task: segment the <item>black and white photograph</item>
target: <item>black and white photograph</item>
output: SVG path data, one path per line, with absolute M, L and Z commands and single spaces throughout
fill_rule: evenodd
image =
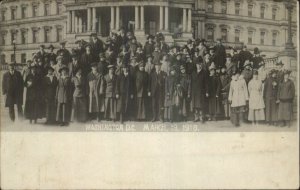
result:
M 299 187 L 299 96 L 298 92 L 299 68 L 299 3 L 294 0 L 29 0 L 1 0 L 0 5 L 0 22 L 1 124 L 1 179 L 0 188 L 7 189 L 106 189 L 187 189 L 291 189 Z M 132 176 L 123 172 L 130 165 L 121 158 L 111 161 L 107 171 L 113 178 L 91 184 L 92 180 L 75 185 L 80 178 L 73 175 L 58 177 L 61 181 L 56 181 L 55 173 L 58 166 L 54 165 L 41 176 L 40 165 L 35 181 L 26 182 L 22 168 L 27 163 L 17 166 L 7 163 L 12 158 L 18 160 L 20 155 L 28 155 L 33 150 L 23 149 L 27 136 L 22 134 L 37 136 L 46 135 L 56 143 L 71 143 L 61 135 L 73 135 L 74 146 L 67 151 L 75 150 L 75 145 L 82 150 L 75 154 L 70 153 L 72 168 L 69 164 L 65 169 L 73 171 L 80 167 L 78 159 L 85 154 L 92 154 L 85 149 L 80 136 L 84 135 L 96 147 L 96 142 L 91 139 L 95 137 L 109 141 L 105 146 L 112 148 L 103 150 L 108 158 L 123 154 L 128 141 L 124 144 L 119 142 L 142 136 L 145 141 L 137 143 L 151 153 L 140 153 L 144 156 L 153 154 L 158 157 L 166 150 L 170 155 L 179 156 L 173 147 L 182 140 L 187 144 L 185 150 L 190 155 L 166 165 L 166 160 L 160 162 L 163 168 L 167 168 L 161 174 L 161 181 L 156 181 L 154 173 L 148 175 L 147 171 L 137 179 L 130 183 L 124 176 Z M 228 150 L 228 155 L 235 156 L 229 152 L 235 149 L 241 150 L 246 159 L 248 153 L 263 148 L 270 147 L 257 152 L 256 161 L 251 163 L 263 170 L 257 173 L 263 176 L 257 184 L 251 182 L 250 177 L 258 174 L 253 171 L 235 173 L 225 166 L 222 180 L 218 181 L 219 175 L 209 179 L 209 172 L 205 174 L 193 170 L 193 165 L 184 165 L 187 160 L 205 159 L 192 152 L 196 145 L 207 150 L 217 151 L 220 160 L 224 157 L 218 150 Z M 272 160 L 268 163 L 281 167 L 265 173 L 259 157 L 273 148 L 281 147 L 281 142 L 283 147 L 290 145 L 284 154 L 281 149 L 273 150 L 288 162 L 287 157 L 292 157 L 292 161 L 288 163 L 276 160 L 274 155 L 264 155 L 266 159 Z M 33 143 L 37 146 L 37 152 L 24 159 L 46 159 L 48 153 L 42 148 L 52 146 L 46 137 L 37 137 Z M 225 181 L 227 171 L 229 176 L 239 175 L 245 179 L 234 185 Z M 218 169 L 213 167 L 214 157 L 206 167 L 211 172 Z M 182 171 L 166 177 L 165 173 L 172 172 L 171 167 Z M 207 146 L 199 145 L 199 141 L 208 137 Z M 225 136 L 231 134 L 241 139 L 236 141 Z M 243 162 L 243 158 L 234 157 L 231 161 Z M 251 135 L 258 135 L 252 142 L 248 141 Z M 156 154 L 146 147 L 158 148 Z M 12 180 L 21 178 L 25 183 L 19 183 Z M 233 148 L 225 148 L 227 143 L 232 143 Z M 214 134 L 220 140 L 220 144 L 213 138 Z M 18 177 L 14 178 L 12 171 L 17 172 Z M 113 134 L 114 141 L 106 137 Z M 163 141 L 165 135 L 172 140 Z M 134 144 L 128 153 L 135 150 Z M 252 166 L 242 163 L 244 168 Z M 143 167 L 142 161 L 135 161 Z M 156 139 L 151 146 L 151 138 Z M 120 166 L 120 175 L 116 169 Z M 158 141 L 162 143 L 159 149 Z M 186 170 L 192 170 L 190 175 Z M 199 178 L 192 173 L 198 173 Z M 58 147 L 57 151 L 64 151 Z

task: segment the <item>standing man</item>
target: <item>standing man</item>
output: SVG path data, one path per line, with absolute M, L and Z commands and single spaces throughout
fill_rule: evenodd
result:
M 9 115 L 11 120 L 15 122 L 15 114 L 14 107 L 15 103 L 17 106 L 19 119 L 23 117 L 23 111 L 22 107 L 23 101 L 23 89 L 24 91 L 23 79 L 20 72 L 15 70 L 15 63 L 14 65 L 13 63 L 9 65 L 9 71 L 7 72 L 3 75 L 2 86 L 2 94 L 6 96 L 5 99 L 5 107 L 9 107 Z
M 56 52 L 57 56 L 62 56 L 63 59 L 62 60 L 63 65 L 67 66 L 66 65 L 71 61 L 71 55 L 70 53 L 65 47 L 66 42 L 64 41 L 62 42 L 60 42 L 60 48 L 57 52 L 57 54 Z
M 148 74 L 145 70 L 145 65 L 144 63 L 140 63 L 139 65 L 139 69 L 136 74 L 135 81 L 135 88 L 137 103 L 137 112 L 136 119 L 140 121 L 141 120 L 145 120 L 146 118 L 147 102 L 147 96 L 148 82 L 148 78 L 149 78 Z
M 56 62 L 56 58 L 57 56 L 54 52 L 54 46 L 51 44 L 49 47 L 50 52 L 47 54 L 49 63 L 52 61 Z
M 90 44 L 92 52 L 91 50 L 91 52 L 94 57 L 94 61 L 99 61 L 98 58 L 98 56 L 99 54 L 104 52 L 104 49 L 103 42 L 98 38 L 96 33 L 92 33 L 91 35 L 91 39 Z
M 149 96 L 151 96 L 152 100 L 152 112 L 153 116 L 152 121 L 153 122 L 159 119 L 159 120 L 163 122 L 163 109 L 165 96 L 164 91 L 165 93 L 165 80 L 167 76 L 167 75 L 165 72 L 161 71 L 161 67 L 160 63 L 156 63 L 158 64 L 155 64 L 155 71 L 150 74 L 149 87 L 148 97 Z
M 226 51 L 224 45 L 222 45 L 222 41 L 219 37 L 219 39 L 217 39 L 217 45 L 215 47 L 215 51 L 216 57 L 215 61 L 216 69 L 218 69 L 224 66 L 225 65 L 226 57 Z
M 242 71 L 244 68 L 244 64 L 246 60 L 252 60 L 253 55 L 250 53 L 251 52 L 247 50 L 247 46 L 245 45 L 244 45 L 242 50 L 239 53 L 239 63 L 238 67 L 239 71 Z
M 193 72 L 191 76 L 191 108 L 194 112 L 195 117 L 194 122 L 201 120 L 202 123 L 204 123 L 204 114 L 205 106 L 207 105 L 205 102 L 207 97 L 209 97 L 208 90 L 208 76 L 207 72 L 203 68 L 202 63 L 198 62 L 196 65 L 196 71 Z

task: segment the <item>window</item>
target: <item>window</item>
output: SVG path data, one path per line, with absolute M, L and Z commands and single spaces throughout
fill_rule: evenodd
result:
M 27 7 L 24 6 L 21 8 L 22 18 L 26 18 L 27 16 Z
M 38 41 L 38 30 L 33 30 L 32 35 L 33 33 L 33 43 L 37 43 Z
M 6 58 L 5 54 L 2 54 L 0 57 L 0 61 L 1 63 L 0 64 L 5 64 L 6 62 Z
M 263 31 L 261 31 L 261 35 L 260 44 L 263 45 L 264 45 L 265 32 Z
M 26 53 L 22 53 L 21 56 L 21 63 L 26 63 Z
M 273 32 L 272 37 L 272 45 L 275 46 L 276 46 L 277 42 L 276 44 L 277 38 L 277 32 Z
M 222 41 L 227 42 L 227 30 L 228 29 L 224 28 L 222 29 L 221 30 L 221 35 Z
M 272 10 L 272 19 L 275 20 L 276 20 L 276 16 L 277 10 L 278 9 L 274 8 Z
M 26 31 L 22 31 L 21 34 L 21 43 L 23 44 L 27 44 L 28 39 L 27 36 L 27 32 Z
M 253 44 L 253 36 L 254 32 L 252 31 L 248 31 L 248 44 Z
M 208 41 L 213 41 L 214 39 L 214 30 L 211 28 L 207 30 L 207 37 Z
M 11 54 L 11 62 L 14 63 L 15 62 L 15 58 L 14 54 Z
M 12 32 L 11 35 L 11 44 L 13 44 L 14 40 L 16 42 L 17 33 L 16 32 Z
M 50 36 L 51 30 L 49 29 L 45 29 L 45 40 L 46 44 L 48 42 L 50 42 Z
M 207 4 L 208 2 L 207 7 L 207 11 L 209 12 L 213 12 L 214 7 L 213 3 L 214 4 L 213 0 L 208 0 Z
M 11 9 L 11 20 L 15 20 L 16 18 L 16 8 L 12 8 L 14 9 Z
M 265 6 L 262 5 L 260 9 L 260 17 L 263 18 L 265 17 Z
M 57 2 L 57 14 L 62 14 L 63 10 L 62 11 L 63 5 L 62 7 L 62 2 Z
M 38 5 L 33 5 L 32 9 L 33 11 L 33 17 L 39 16 L 38 15 Z
M 240 42 L 240 31 L 241 30 L 237 29 L 235 31 L 235 42 Z
M 252 17 L 253 5 L 254 4 L 249 4 L 248 7 L 248 16 Z
M 222 0 L 221 5 L 221 12 L 222 14 L 226 14 L 227 12 L 227 1 Z
M 241 3 L 237 2 L 235 4 L 235 14 L 238 15 L 240 14 L 240 4 Z
M 59 41 L 59 42 L 63 40 L 62 32 L 62 28 L 57 28 L 57 41 Z
M 6 12 L 7 11 L 3 10 L 1 12 L 1 20 L 4 21 L 6 20 Z
M 5 45 L 6 43 L 6 34 L 4 33 L 2 34 L 1 35 L 1 45 Z
M 45 16 L 50 15 L 50 4 L 48 3 L 46 4 L 45 5 Z

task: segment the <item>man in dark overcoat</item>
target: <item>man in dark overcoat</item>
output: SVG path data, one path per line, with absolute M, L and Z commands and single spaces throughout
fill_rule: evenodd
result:
M 91 52 L 95 59 L 95 61 L 99 61 L 99 57 L 98 56 L 100 53 L 104 52 L 104 45 L 102 41 L 98 38 L 96 33 L 92 33 L 91 36 L 90 47 L 91 45 Z
M 244 69 L 244 65 L 246 60 L 252 60 L 253 55 L 250 53 L 251 52 L 247 50 L 247 47 L 248 46 L 244 45 L 242 50 L 239 53 L 239 63 L 238 67 L 239 71 L 242 71 Z
M 135 87 L 137 107 L 136 113 L 137 117 L 136 116 L 137 120 L 142 120 L 146 119 L 147 113 L 148 104 L 146 104 L 150 101 L 147 102 L 148 98 L 147 99 L 148 82 L 149 78 L 148 74 L 145 70 L 145 65 L 144 63 L 140 63 L 139 65 L 139 69 L 136 73 L 135 82 Z
M 44 46 L 43 44 L 39 46 L 39 50 L 36 54 L 36 57 L 41 60 L 43 67 L 46 63 L 48 54 L 47 56 L 47 53 L 45 51 L 45 44 Z
M 134 80 L 133 76 L 129 73 L 129 69 L 127 65 L 122 65 L 122 69 L 123 71 L 120 76 L 118 76 L 117 82 L 116 95 L 118 95 L 117 104 L 117 112 L 119 112 L 120 118 L 120 122 L 122 123 L 126 120 L 131 120 L 133 119 L 134 111 L 134 91 Z
M 66 42 L 65 41 L 61 41 L 63 42 L 60 42 L 60 48 L 57 52 L 56 54 L 57 56 L 61 56 L 63 57 L 62 61 L 63 65 L 67 66 L 66 65 L 71 61 L 71 54 L 65 47 Z
M 152 56 L 152 54 L 154 50 L 155 45 L 153 41 L 153 36 L 149 35 L 147 38 L 148 41 L 145 43 L 144 48 L 145 55 L 146 57 L 151 56 Z
M 226 52 L 225 47 L 222 43 L 222 41 L 219 37 L 219 39 L 217 39 L 217 43 L 214 49 L 215 49 L 215 53 L 216 57 L 215 62 L 216 68 L 218 69 L 224 66 L 225 65 L 226 57 Z
M 153 122 L 159 119 L 161 121 L 163 121 L 163 116 L 165 93 L 165 80 L 167 76 L 167 75 L 165 72 L 161 71 L 161 64 L 159 63 L 158 62 L 155 66 L 155 71 L 153 71 L 150 75 L 148 95 L 151 96 L 152 100 L 152 117 L 153 115 L 152 122 Z
M 200 120 L 204 123 L 204 119 L 205 109 L 206 103 L 205 102 L 207 97 L 209 96 L 208 91 L 208 75 L 207 71 L 203 69 L 203 66 L 199 61 L 196 66 L 196 71 L 193 72 L 191 76 L 191 109 L 194 113 L 195 117 L 194 121 L 196 122 Z
M 57 56 L 54 52 L 54 46 L 51 44 L 49 47 L 50 52 L 48 53 L 47 54 L 49 64 L 48 62 L 49 65 L 50 61 L 52 61 L 56 62 L 56 58 Z
M 23 79 L 20 72 L 15 69 L 15 63 L 14 65 L 13 63 L 9 65 L 9 71 L 7 72 L 3 75 L 2 84 L 2 92 L 4 96 L 5 94 L 5 107 L 9 107 L 9 115 L 11 120 L 14 121 L 15 119 L 15 114 L 14 107 L 15 103 L 17 106 L 19 119 L 23 117 L 23 111 L 22 107 L 23 103 L 23 92 L 24 88 Z

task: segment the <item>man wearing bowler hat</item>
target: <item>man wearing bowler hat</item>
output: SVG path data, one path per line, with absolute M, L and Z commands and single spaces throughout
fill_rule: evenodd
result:
M 22 107 L 23 101 L 23 91 L 24 89 L 23 80 L 20 72 L 15 69 L 16 64 L 13 63 L 9 64 L 9 69 L 10 70 L 3 74 L 2 85 L 2 92 L 5 97 L 5 107 L 9 107 L 9 115 L 11 120 L 15 122 L 15 114 L 14 107 L 15 103 L 17 106 L 19 119 L 23 117 L 23 111 Z
M 56 58 L 57 56 L 54 52 L 54 46 L 51 44 L 48 49 L 51 51 L 47 54 L 47 55 L 49 63 L 51 62 L 49 61 L 53 61 L 56 62 Z

